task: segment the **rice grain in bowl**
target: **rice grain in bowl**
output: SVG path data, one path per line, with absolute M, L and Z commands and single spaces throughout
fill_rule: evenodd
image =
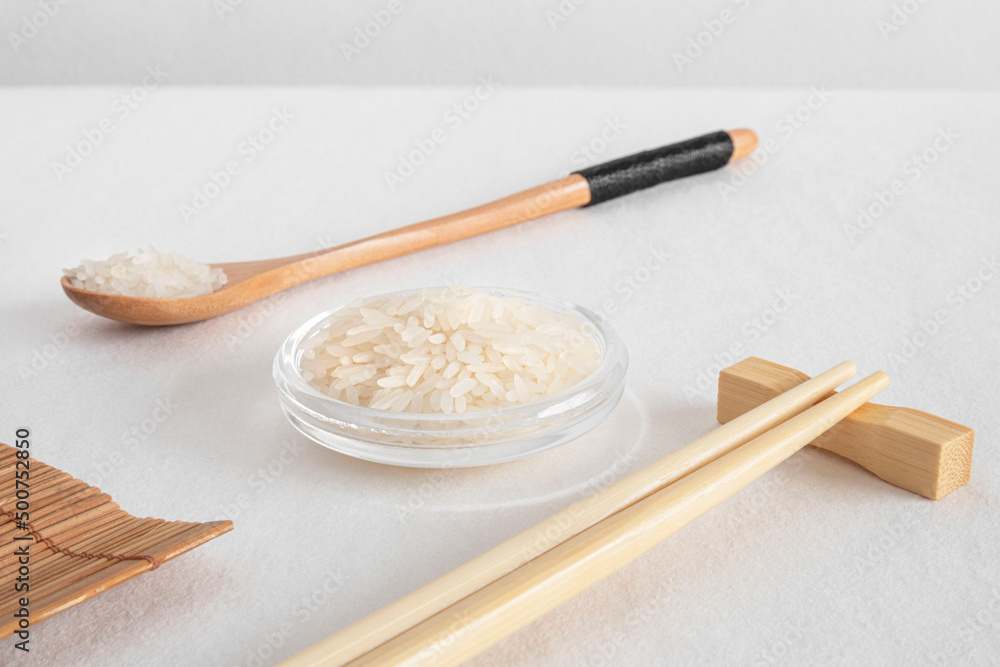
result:
M 555 447 L 581 435 L 605 419 L 622 396 L 628 352 L 607 321 L 579 306 L 532 293 L 492 288 L 438 288 L 383 295 L 319 314 L 290 335 L 276 356 L 273 370 L 283 410 L 294 426 L 318 443 L 359 458 L 415 467 L 470 466 L 513 460 Z M 416 311 L 403 312 L 417 303 L 423 308 L 447 298 L 462 305 L 420 315 L 416 326 L 410 320 Z

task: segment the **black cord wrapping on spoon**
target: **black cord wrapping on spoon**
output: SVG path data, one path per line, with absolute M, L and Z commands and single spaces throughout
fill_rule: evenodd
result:
M 591 199 L 587 206 L 597 204 L 669 181 L 718 169 L 727 164 L 734 151 L 734 144 L 726 131 L 718 131 L 669 145 L 642 152 L 590 167 L 576 172 L 587 180 L 591 193 Z

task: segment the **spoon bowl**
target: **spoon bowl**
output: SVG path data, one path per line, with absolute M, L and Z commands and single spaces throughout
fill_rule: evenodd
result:
M 258 261 L 211 264 L 212 268 L 221 268 L 227 277 L 227 283 L 212 293 L 193 297 L 165 298 L 130 296 L 92 291 L 73 286 L 67 276 L 62 277 L 61 286 L 71 301 L 84 309 L 106 318 L 127 323 L 154 326 L 176 325 L 200 321 L 231 312 L 311 278 L 294 279 L 298 275 L 303 275 L 304 269 L 312 264 L 309 260 L 318 253 L 304 255 Z

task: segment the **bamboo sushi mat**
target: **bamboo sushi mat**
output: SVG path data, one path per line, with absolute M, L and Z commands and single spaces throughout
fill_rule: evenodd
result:
M 64 472 L 31 458 L 19 459 L 15 448 L 0 442 L 0 610 L 0 639 L 9 636 L 18 629 L 18 619 L 14 617 L 22 598 L 28 598 L 31 626 L 159 565 L 232 529 L 232 521 L 198 523 L 134 517 L 119 508 L 109 496 Z

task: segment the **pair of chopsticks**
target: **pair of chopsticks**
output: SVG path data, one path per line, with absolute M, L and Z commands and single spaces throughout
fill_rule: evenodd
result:
M 880 370 L 842 392 L 825 399 L 838 386 L 856 373 L 854 363 L 843 362 L 635 473 L 556 514 L 476 558 L 282 663 L 290 667 L 321 665 L 452 665 L 467 660 L 607 577 L 780 463 L 873 397 L 888 385 L 888 376 Z

